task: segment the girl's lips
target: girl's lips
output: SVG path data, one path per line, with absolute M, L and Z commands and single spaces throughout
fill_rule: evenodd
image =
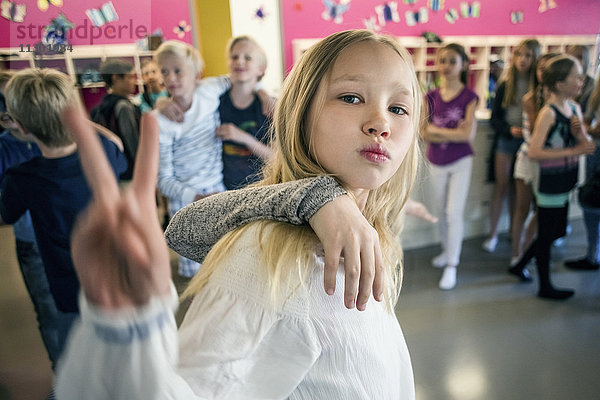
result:
M 379 144 L 375 143 L 365 147 L 360 151 L 361 156 L 371 162 L 381 164 L 379 163 L 384 163 L 390 160 L 390 156 L 386 148 Z

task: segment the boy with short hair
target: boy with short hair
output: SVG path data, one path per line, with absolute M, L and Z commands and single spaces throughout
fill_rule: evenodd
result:
M 121 180 L 131 180 L 133 171 L 134 162 L 139 140 L 139 123 L 141 115 L 140 108 L 130 101 L 130 96 L 136 92 L 137 78 L 133 65 L 119 59 L 112 59 L 104 62 L 100 67 L 100 73 L 109 91 L 100 104 L 91 111 L 91 119 L 115 133 L 123 142 L 128 165 L 127 170 L 120 176 Z
M 0 188 L 0 224 L 12 224 L 28 211 L 30 212 L 37 242 L 50 289 L 58 310 L 67 313 L 70 317 L 59 335 L 60 352 L 63 348 L 70 327 L 78 312 L 77 298 L 79 287 L 70 252 L 70 237 L 77 214 L 88 205 L 91 195 L 82 170 L 77 151 L 77 146 L 71 135 L 63 126 L 60 117 L 61 111 L 79 98 L 72 81 L 67 75 L 53 69 L 26 69 L 15 74 L 8 83 L 5 90 L 7 110 L 16 125 L 15 133 L 20 139 L 35 142 L 43 155 L 6 170 Z M 126 159 L 116 144 L 101 136 L 103 148 L 116 175 L 126 169 Z

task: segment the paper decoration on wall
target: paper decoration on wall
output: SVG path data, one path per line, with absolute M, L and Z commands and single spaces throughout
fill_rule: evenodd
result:
M 428 0 L 428 7 L 433 11 L 438 11 L 444 8 L 444 0 Z
M 379 24 L 380 27 L 385 26 L 387 22 L 393 22 L 397 23 L 400 22 L 400 17 L 398 11 L 398 6 L 397 1 L 388 2 L 383 4 L 384 5 L 379 5 L 375 7 L 375 11 L 377 15 Z
M 95 27 L 100 27 L 109 22 L 117 21 L 119 18 L 111 0 L 103 5 L 100 9 L 88 9 L 84 12 Z
M 363 23 L 366 29 L 376 32 L 380 31 L 381 27 L 377 24 L 376 17 L 372 16 L 367 19 L 363 19 Z
M 424 37 L 427 43 L 442 43 L 442 39 L 435 33 L 434 32 L 426 31 L 427 32 L 423 32 L 421 36 Z
M 183 39 L 184 38 L 186 33 L 190 31 L 191 31 L 191 26 L 185 21 L 183 20 L 179 22 L 179 25 L 174 28 L 173 31 L 178 37 L 179 39 Z
M 337 2 L 334 0 L 322 0 L 326 10 L 322 14 L 322 18 L 325 20 L 333 20 L 334 23 L 339 24 L 343 23 L 343 14 L 348 10 L 350 6 L 349 4 L 351 0 L 340 0 Z
M 451 24 L 453 24 L 458 20 L 459 16 L 458 12 L 455 8 L 451 8 L 446 12 L 445 17 L 445 19 Z
M 404 0 L 404 3 L 407 4 L 412 4 L 416 3 L 417 0 Z
M 510 15 L 510 19 L 512 24 L 522 23 L 523 21 L 523 11 L 519 10 L 517 11 L 511 11 Z
M 557 7 L 555 0 L 540 0 L 540 4 L 538 10 L 539 13 L 542 13 L 550 9 L 553 9 Z
M 460 9 L 462 18 L 467 18 L 471 17 L 474 18 L 478 18 L 480 15 L 480 4 L 478 1 L 472 2 L 474 3 L 462 2 L 460 4 Z
M 301 2 L 295 2 L 294 5 L 294 10 L 300 12 L 298 11 L 302 11 L 303 6 Z
M 26 14 L 26 4 L 17 4 L 12 2 L 8 0 L 2 0 L 1 5 L 1 13 L 2 17 L 8 20 L 13 22 L 22 23 Z
M 61 45 L 65 45 L 69 43 L 66 36 L 68 31 L 74 27 L 74 24 L 66 18 L 66 17 L 62 12 L 54 19 L 52 19 L 50 24 L 46 26 L 42 40 L 45 48 L 57 48 Z
M 415 26 L 418 22 L 419 24 L 423 23 L 427 23 L 428 21 L 428 11 L 426 7 L 422 7 L 416 12 L 410 11 L 410 10 L 405 12 L 406 22 L 407 26 Z
M 264 11 L 264 7 L 262 6 L 260 7 L 254 11 L 254 17 L 255 17 L 262 21 L 263 20 L 266 18 L 268 14 Z
M 49 7 L 49 3 L 57 7 L 62 7 L 64 1 L 60 0 L 38 0 L 37 5 L 39 10 L 43 11 L 43 12 L 47 11 Z

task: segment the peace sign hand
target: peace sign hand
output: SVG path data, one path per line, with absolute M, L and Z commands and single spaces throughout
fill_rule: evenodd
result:
M 81 213 L 74 228 L 71 240 L 72 256 L 82 289 L 90 303 L 108 309 L 116 309 L 146 304 L 151 297 L 169 294 L 170 289 L 170 267 L 168 250 L 157 218 L 155 192 L 159 153 L 159 126 L 152 114 L 143 114 L 140 127 L 140 138 L 132 183 L 126 190 L 120 192 L 116 179 L 97 136 L 87 121 L 81 105 L 69 106 L 61 115 L 62 124 L 74 136 L 85 176 L 92 192 L 93 198 L 86 210 Z

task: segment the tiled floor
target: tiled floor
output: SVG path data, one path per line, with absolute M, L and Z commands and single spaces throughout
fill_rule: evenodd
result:
M 510 245 L 503 236 L 494 255 L 480 250 L 481 238 L 465 241 L 457 289 L 444 293 L 436 288 L 441 271 L 430 266 L 430 260 L 439 250 L 437 246 L 407 251 L 405 281 L 397 312 L 412 356 L 418 400 L 521 400 L 586 400 L 599 398 L 600 344 L 600 272 L 571 272 L 562 267 L 562 260 L 583 254 L 585 246 L 582 220 L 574 220 L 572 233 L 561 248 L 554 249 L 553 277 L 556 284 L 577 289 L 575 297 L 563 303 L 541 300 L 535 297 L 536 284 L 520 284 L 505 272 Z M 34 314 L 16 265 L 11 229 L 3 226 L 0 230 L 0 340 L 0 400 L 42 400 L 50 389 L 52 376 L 36 326 Z

